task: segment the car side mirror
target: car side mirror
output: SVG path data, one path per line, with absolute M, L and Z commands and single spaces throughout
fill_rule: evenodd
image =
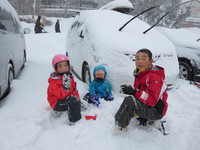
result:
M 24 30 L 24 34 L 29 34 L 31 31 L 31 29 L 29 28 L 25 28 Z

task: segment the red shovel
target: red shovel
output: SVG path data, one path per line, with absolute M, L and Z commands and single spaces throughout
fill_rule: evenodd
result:
M 97 116 L 97 114 L 96 114 L 92 116 L 90 115 L 85 115 L 85 119 L 88 120 L 93 119 L 91 120 L 96 120 Z

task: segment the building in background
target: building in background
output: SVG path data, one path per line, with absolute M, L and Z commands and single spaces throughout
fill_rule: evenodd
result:
M 98 3 L 93 0 L 8 0 L 10 3 L 16 10 L 19 15 L 32 15 L 32 17 L 33 19 L 35 15 L 37 16 L 39 15 L 51 17 L 69 17 L 74 15 L 81 10 L 93 9 L 97 8 L 98 4 Z
M 81 11 L 81 10 L 85 10 L 96 9 L 98 5 L 97 3 L 91 0 L 69 0 L 65 1 L 51 0 L 43 0 L 42 3 L 42 5 L 40 7 L 41 14 L 45 16 L 54 17 L 70 17 L 75 15 Z
M 187 12 L 187 16 L 185 20 L 182 21 L 180 26 L 183 27 L 200 27 L 200 1 L 198 0 L 183 0 L 179 10 L 181 12 Z
M 41 0 L 8 0 L 9 3 L 14 7 L 18 14 L 19 15 L 32 15 L 32 16 L 34 19 L 34 15 L 38 15 L 40 14 L 40 10 Z

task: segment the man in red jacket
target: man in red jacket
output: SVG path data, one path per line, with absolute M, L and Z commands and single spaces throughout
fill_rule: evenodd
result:
M 140 49 L 136 54 L 136 68 L 134 72 L 135 79 L 134 84 L 134 88 L 130 85 L 122 85 L 122 92 L 131 95 L 126 97 L 120 107 L 115 116 L 115 122 L 118 126 L 122 128 L 126 128 L 128 125 L 131 119 L 134 115 L 138 115 L 139 116 L 138 120 L 140 120 L 140 124 L 142 125 L 146 125 L 148 120 L 157 120 L 162 118 L 166 113 L 168 105 L 167 103 L 167 99 L 168 95 L 166 91 L 167 90 L 167 86 L 164 80 L 165 78 L 164 70 L 162 67 L 153 65 L 152 54 L 150 50 L 146 49 Z
M 67 56 L 60 54 L 56 54 L 58 55 L 55 55 L 52 61 L 52 64 L 54 71 L 50 76 L 48 80 L 49 84 L 47 91 L 47 98 L 49 103 L 51 107 L 55 113 L 58 112 L 68 111 L 68 118 L 70 122 L 75 122 L 81 119 L 81 112 L 80 114 L 81 106 L 80 97 L 78 92 L 76 88 L 76 83 L 72 74 L 70 71 L 70 65 L 69 60 Z

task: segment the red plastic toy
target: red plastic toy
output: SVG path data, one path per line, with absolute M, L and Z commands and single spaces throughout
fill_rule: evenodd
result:
M 85 115 L 85 119 L 88 120 L 93 119 L 91 120 L 96 120 L 97 116 L 97 114 L 93 115 L 95 116 L 87 115 Z

